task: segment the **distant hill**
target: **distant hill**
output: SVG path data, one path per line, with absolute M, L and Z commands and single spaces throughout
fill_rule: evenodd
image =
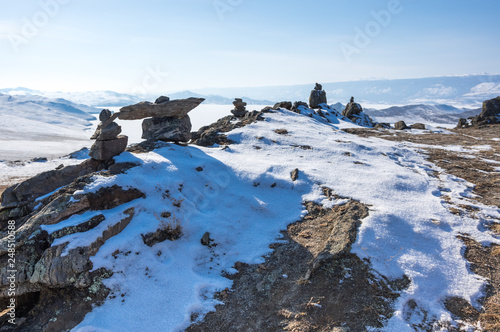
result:
M 364 109 L 366 113 L 379 122 L 387 122 L 392 123 L 401 120 L 411 123 L 420 122 L 442 124 L 456 124 L 459 118 L 467 118 L 479 114 L 482 110 L 478 109 L 457 108 L 449 105 L 444 105 L 440 104 L 436 105 L 422 104 L 417 105 L 395 106 L 379 110 L 367 108 Z
M 71 152 L 89 144 L 89 134 L 85 131 L 91 127 L 91 123 L 96 118 L 90 114 L 100 111 L 85 105 L 81 105 L 62 99 L 51 99 L 34 95 L 12 95 L 0 94 L 0 125 L 2 129 L 0 133 L 0 160 L 8 160 L 27 159 L 39 156 L 47 156 L 58 155 Z
M 353 95 L 360 103 L 383 104 L 390 106 L 395 105 L 422 104 L 446 104 L 461 107 L 475 108 L 480 106 L 483 101 L 500 95 L 500 75 L 468 75 L 466 76 L 457 76 L 435 77 L 412 79 L 368 80 L 329 83 L 325 82 L 320 82 L 327 94 L 329 103 L 341 102 L 346 104 Z M 310 93 L 314 86 L 314 81 L 309 84 L 286 86 L 255 87 L 239 88 L 218 88 L 198 89 L 193 91 L 203 94 L 216 94 L 227 97 L 243 95 L 256 99 L 266 99 L 278 101 L 284 100 L 299 101 L 308 101 Z

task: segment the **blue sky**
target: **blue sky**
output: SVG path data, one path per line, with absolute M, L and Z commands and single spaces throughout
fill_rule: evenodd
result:
M 404 78 L 481 73 L 500 74 L 500 21 L 497 17 L 500 7 L 499 0 L 466 1 L 462 0 L 386 0 L 382 1 L 356 0 L 271 1 L 255 0 L 157 0 L 146 1 L 116 0 L 60 0 L 22 1 L 0 0 L 0 87 L 24 86 L 35 89 L 68 91 L 109 90 L 124 92 L 164 92 L 211 87 L 263 86 L 358 80 L 370 78 Z

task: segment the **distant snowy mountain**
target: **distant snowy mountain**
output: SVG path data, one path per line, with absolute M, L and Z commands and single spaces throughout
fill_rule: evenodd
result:
M 365 80 L 333 83 L 321 82 L 330 103 L 338 102 L 347 103 L 352 95 L 361 103 L 393 105 L 424 104 L 447 104 L 459 107 L 466 107 L 475 108 L 480 106 L 483 101 L 500 95 L 500 75 L 469 75 L 465 76 L 436 77 L 413 79 L 373 80 Z M 228 97 L 242 95 L 257 99 L 267 99 L 277 101 L 286 100 L 299 101 L 297 100 L 307 101 L 314 86 L 314 81 L 310 84 L 287 86 L 256 87 L 244 88 L 215 88 L 199 89 L 194 91 L 203 94 L 216 94 Z
M 122 106 L 134 104 L 143 100 L 140 97 L 135 95 L 120 93 L 112 91 L 99 91 L 77 92 L 51 92 L 35 90 L 19 87 L 17 88 L 10 88 L 0 89 L 0 93 L 4 93 L 12 95 L 36 95 L 48 98 L 63 98 L 78 104 L 88 105 L 93 107 Z
M 482 111 L 478 109 L 457 108 L 449 105 L 436 104 L 438 105 L 421 104 L 419 105 L 395 106 L 379 110 L 367 108 L 364 109 L 372 118 L 378 122 L 386 122 L 393 123 L 402 120 L 411 123 L 421 122 L 439 124 L 451 124 L 456 125 L 459 118 L 467 118 L 478 114 Z
M 85 105 L 81 105 L 62 99 L 49 99 L 41 96 L 31 95 L 12 95 L 0 94 L 0 125 L 3 129 L 0 133 L 0 160 L 23 159 L 41 156 L 49 157 L 55 155 L 60 155 L 71 152 L 88 144 L 88 134 L 85 130 L 92 125 L 91 121 L 96 119 L 92 114 L 99 111 Z
M 30 89 L 22 88 L 4 89 L 0 89 L 0 93 L 5 93 L 11 95 L 34 95 L 43 96 L 49 98 L 63 98 L 79 104 L 83 104 L 95 107 L 111 107 L 131 105 L 143 101 L 149 101 L 154 102 L 159 95 L 153 94 L 143 97 L 132 94 L 128 94 L 111 91 L 66 92 L 48 92 Z M 235 99 L 212 94 L 210 95 L 205 95 L 186 90 L 174 93 L 165 93 L 164 95 L 168 96 L 172 99 L 180 99 L 192 97 L 206 98 L 204 104 L 231 105 Z M 275 103 L 268 100 L 258 100 L 242 97 L 248 105 L 270 105 Z

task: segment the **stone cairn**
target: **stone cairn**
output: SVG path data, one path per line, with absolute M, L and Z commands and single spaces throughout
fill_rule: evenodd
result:
M 318 83 L 316 83 L 314 90 L 312 90 L 310 95 L 309 102 L 309 107 L 313 109 L 320 108 L 320 104 L 326 104 L 327 102 L 326 92 L 322 89 L 322 85 Z
M 128 140 L 128 136 L 117 136 L 121 131 L 121 127 L 114 122 L 115 119 L 126 120 L 135 120 L 144 119 L 142 126 L 142 138 L 148 140 L 156 141 L 156 140 L 176 142 L 188 142 L 191 138 L 191 130 L 192 126 L 188 113 L 202 103 L 206 99 L 200 98 L 191 98 L 175 100 L 171 100 L 167 97 L 161 96 L 154 103 L 148 102 L 143 102 L 121 108 L 119 112 L 112 113 L 108 110 L 103 110 L 100 115 L 101 122 L 96 131 L 92 137 L 96 142 L 92 147 L 89 154 L 92 159 L 105 161 L 110 159 L 124 151 L 127 146 Z
M 234 108 L 231 112 L 234 116 L 239 117 L 244 117 L 246 114 L 247 113 L 246 108 L 247 103 L 245 102 L 240 98 L 235 98 L 235 101 L 233 102 Z
M 101 121 L 91 139 L 95 139 L 96 141 L 92 146 L 88 155 L 93 159 L 103 161 L 108 160 L 124 151 L 126 149 L 128 141 L 128 137 L 124 135 L 119 135 L 121 132 L 121 128 L 118 124 L 114 122 L 117 116 L 107 109 L 105 109 L 100 112 L 99 119 Z

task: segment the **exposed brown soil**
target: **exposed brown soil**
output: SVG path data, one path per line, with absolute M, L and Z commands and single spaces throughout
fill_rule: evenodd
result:
M 325 247 L 334 246 L 329 235 L 335 234 L 342 239 L 347 238 L 335 230 L 340 224 L 351 222 L 359 225 L 360 219 L 367 215 L 367 207 L 358 202 L 352 201 L 344 205 L 326 209 L 311 203 L 306 204 L 309 213 L 304 219 L 292 224 L 283 233 L 283 242 L 271 245 L 274 251 L 263 264 L 257 265 L 236 264 L 238 273 L 230 277 L 234 282 L 232 291 L 226 290 L 218 294 L 218 298 L 226 304 L 217 306 L 217 311 L 208 314 L 202 322 L 193 325 L 186 331 L 364 331 L 366 326 L 380 327 L 392 314 L 392 303 L 399 295 L 398 291 L 405 288 L 409 281 L 405 279 L 390 282 L 374 274 L 367 261 L 363 261 L 346 250 L 323 261 L 307 281 L 306 276 L 319 256 L 325 252 Z M 346 244 L 344 248 L 349 249 L 351 244 Z

